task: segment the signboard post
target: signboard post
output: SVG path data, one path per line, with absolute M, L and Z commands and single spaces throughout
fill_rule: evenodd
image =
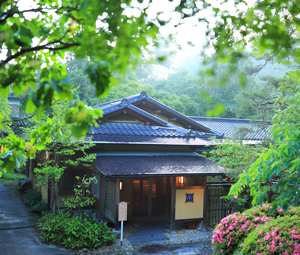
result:
M 121 221 L 121 237 L 120 239 L 121 245 L 122 247 L 123 237 L 123 221 L 127 221 L 127 202 L 122 201 L 122 202 L 117 203 L 118 207 L 118 221 Z

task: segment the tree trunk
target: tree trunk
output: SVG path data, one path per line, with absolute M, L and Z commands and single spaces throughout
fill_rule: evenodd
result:
M 272 184 L 269 182 L 267 182 L 267 184 L 270 188 L 271 189 L 267 192 L 268 196 L 268 203 L 271 203 L 271 200 L 274 193 L 271 187 Z

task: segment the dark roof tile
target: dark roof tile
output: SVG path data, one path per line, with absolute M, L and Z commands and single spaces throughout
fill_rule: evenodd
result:
M 270 132 L 272 128 L 271 121 L 262 121 L 242 119 L 215 118 L 201 117 L 191 116 L 191 118 L 202 124 L 207 126 L 213 130 L 223 133 L 225 138 L 241 138 L 244 140 L 261 140 L 270 138 L 271 136 Z
M 170 154 L 162 153 L 130 153 L 109 153 L 97 154 L 97 159 L 93 162 L 100 172 L 106 176 L 117 177 L 131 177 L 168 176 L 175 176 L 182 175 L 186 176 L 205 175 L 220 175 L 224 174 L 226 169 L 222 166 L 196 153 L 174 153 Z

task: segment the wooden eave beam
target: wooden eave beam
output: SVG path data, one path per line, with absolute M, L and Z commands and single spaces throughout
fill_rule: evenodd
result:
M 119 114 L 125 114 L 129 116 L 131 116 L 145 123 L 149 123 L 149 124 L 158 126 L 162 126 L 161 124 L 142 115 L 137 113 L 134 111 L 128 108 L 124 109 L 121 109 L 114 112 L 109 113 L 103 116 L 103 118 L 101 118 L 101 121 L 109 119 L 109 118 Z

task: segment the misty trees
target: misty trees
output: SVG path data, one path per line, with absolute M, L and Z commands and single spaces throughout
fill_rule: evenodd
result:
M 285 78 L 275 78 L 272 76 L 264 76 L 260 77 L 260 81 L 256 81 L 244 88 L 236 95 L 235 99 L 236 105 L 233 109 L 236 114 L 236 117 L 241 118 L 247 118 L 259 120 L 272 120 L 273 117 L 278 109 L 277 105 L 275 103 L 281 93 L 278 90 L 280 83 L 284 81 Z

